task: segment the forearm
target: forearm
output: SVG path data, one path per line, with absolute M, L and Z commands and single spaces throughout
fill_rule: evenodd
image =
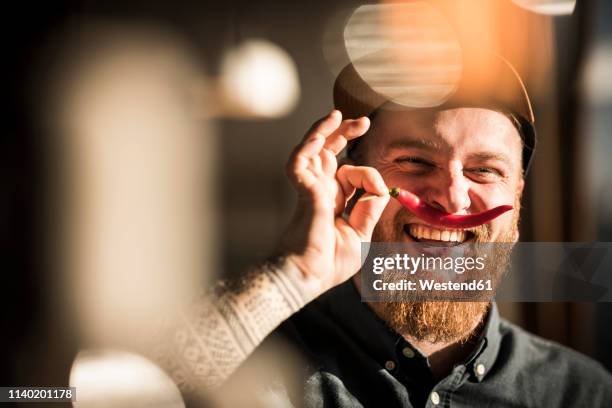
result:
M 204 294 L 178 316 L 164 324 L 164 340 L 158 343 L 155 358 L 168 372 L 185 394 L 194 394 L 217 386 L 224 382 L 231 374 L 253 351 L 270 332 L 304 305 L 310 298 L 300 281 L 300 272 L 291 262 L 284 261 L 264 265 L 254 270 L 236 284 L 220 284 L 215 289 Z

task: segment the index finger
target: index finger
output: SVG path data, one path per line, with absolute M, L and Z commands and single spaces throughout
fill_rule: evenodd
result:
M 326 138 L 332 134 L 339 127 L 342 122 L 342 115 L 340 111 L 334 109 L 325 117 L 314 123 L 310 129 L 306 133 L 302 142 L 303 143 L 307 143 L 311 139 L 315 138 L 320 135 Z
M 326 138 L 325 146 L 324 147 L 334 153 L 334 155 L 338 155 L 344 148 L 350 140 L 360 137 L 366 133 L 370 126 L 370 121 L 368 117 L 362 117 L 355 119 L 348 119 L 343 121 L 340 125 L 330 136 Z

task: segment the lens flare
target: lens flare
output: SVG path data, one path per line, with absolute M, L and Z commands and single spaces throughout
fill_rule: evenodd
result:
M 451 26 L 437 10 L 425 2 L 413 2 L 405 4 L 367 5 L 357 8 L 350 18 L 344 30 L 344 35 L 346 50 L 357 72 L 372 89 L 395 103 L 410 107 L 427 107 L 440 105 L 453 94 L 460 79 L 462 70 L 461 46 Z
M 576 0 L 513 0 L 514 3 L 523 8 L 538 14 L 557 16 L 564 15 L 572 15 L 576 5 Z

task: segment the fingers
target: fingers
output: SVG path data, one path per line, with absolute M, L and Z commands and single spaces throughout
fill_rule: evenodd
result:
M 294 184 L 307 188 L 315 183 L 322 168 L 322 162 L 319 154 L 325 142 L 325 137 L 317 135 L 304 142 L 295 149 L 287 165 L 287 175 Z
M 358 167 L 346 165 L 339 169 L 336 176 L 342 190 L 344 197 L 349 197 L 354 193 L 355 189 L 360 188 L 365 190 L 365 194 L 356 203 L 349 217 L 348 222 L 365 240 L 370 239 L 373 230 L 389 200 L 388 189 L 384 182 L 380 173 L 373 168 L 369 167 Z
M 366 193 L 358 199 L 349 216 L 348 222 L 355 231 L 366 241 L 370 240 L 374 229 L 384 210 L 390 198 L 389 194 L 382 196 L 375 195 L 368 193 Z
M 319 156 L 321 160 L 321 164 L 322 170 L 327 176 L 333 178 L 336 172 L 337 168 L 337 161 L 335 156 L 333 152 L 327 148 L 323 147 Z
M 360 136 L 366 132 L 369 127 L 369 119 L 365 117 L 354 120 L 342 120 L 342 114 L 337 110 L 333 110 L 330 114 L 315 123 L 306 134 L 303 140 L 293 151 L 287 164 L 287 174 L 292 181 L 299 186 L 310 187 L 317 177 L 321 173 L 333 178 L 337 168 L 337 161 L 335 157 L 346 145 L 347 141 Z
M 307 131 L 305 135 L 302 143 L 306 142 L 312 138 L 322 136 L 326 138 L 336 131 L 340 125 L 342 121 L 342 115 L 340 111 L 333 109 L 328 115 L 314 123 L 311 128 Z
M 362 117 L 355 120 L 348 119 L 343 121 L 340 125 L 331 135 L 327 137 L 322 151 L 320 155 L 323 163 L 323 171 L 329 176 L 333 176 L 337 169 L 337 161 L 336 157 L 346 146 L 349 140 L 362 136 L 366 132 L 370 125 L 369 119 L 366 117 Z
M 367 117 L 361 117 L 357 119 L 348 119 L 342 120 L 342 115 L 340 111 L 336 110 L 332 110 L 330 114 L 316 122 L 305 135 L 303 142 L 306 142 L 317 135 L 321 135 L 327 138 L 325 148 L 330 150 L 335 155 L 339 154 L 346 145 L 348 141 L 363 135 L 369 129 L 370 121 Z
M 342 188 L 345 193 L 353 191 L 358 188 L 364 189 L 368 193 L 380 196 L 384 196 L 388 195 L 388 190 L 379 172 L 375 169 L 371 167 L 346 165 L 342 165 L 336 174 L 336 177 Z
M 330 114 L 316 122 L 309 130 L 300 144 L 294 148 L 286 167 L 287 174 L 290 180 L 298 186 L 304 186 L 308 188 L 316 179 L 319 173 L 323 169 L 324 161 L 319 155 L 326 141 L 326 137 L 330 135 L 338 128 L 341 123 L 342 116 L 339 111 L 333 110 Z M 325 163 L 328 169 L 330 164 Z
M 351 140 L 361 136 L 369 129 L 370 123 L 369 119 L 366 117 L 362 117 L 357 119 L 350 119 L 344 120 L 334 132 L 326 138 L 325 148 L 330 150 L 334 155 L 338 155 L 344 148 L 349 140 Z

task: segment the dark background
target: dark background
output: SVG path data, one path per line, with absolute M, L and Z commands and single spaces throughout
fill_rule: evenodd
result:
M 334 76 L 322 52 L 323 35 L 328 21 L 336 12 L 358 6 L 354 1 L 263 2 L 235 1 L 162 2 L 150 1 L 67 1 L 5 4 L 2 27 L 4 44 L 4 132 L 1 153 L 2 196 L 0 203 L 3 258 L 0 340 L 1 385 L 65 385 L 76 346 L 69 321 L 56 325 L 58 317 L 45 308 L 50 295 L 45 284 L 54 273 L 43 253 L 49 238 L 43 233 L 50 214 L 43 204 L 50 193 L 49 172 L 54 156 L 46 145 L 44 129 L 40 129 L 31 108 L 31 96 L 49 73 L 38 57 L 52 36 L 69 24 L 93 18 L 154 23 L 183 38 L 198 54 L 212 76 L 218 71 L 218 62 L 224 50 L 243 39 L 254 37 L 269 39 L 286 50 L 297 64 L 302 94 L 297 108 L 288 116 L 274 120 L 221 120 L 218 129 L 218 158 L 221 257 L 224 273 L 237 276 L 251 263 L 269 254 L 291 213 L 294 197 L 282 170 L 290 150 L 314 120 L 332 108 L 331 92 Z M 573 15 L 554 19 L 555 51 L 551 95 L 533 101 L 539 126 L 540 144 L 526 190 L 521 239 L 525 241 L 612 241 L 611 163 L 612 98 L 592 98 L 590 90 L 600 85 L 584 82 L 585 68 L 598 48 L 612 47 L 612 7 L 609 2 L 580 1 Z M 606 303 L 501 304 L 502 314 L 529 330 L 567 345 L 600 360 L 608 369 L 612 369 L 612 304 Z M 587 182 L 594 173 L 608 182 L 606 186 Z M 612 73 L 612 58 L 595 61 Z

